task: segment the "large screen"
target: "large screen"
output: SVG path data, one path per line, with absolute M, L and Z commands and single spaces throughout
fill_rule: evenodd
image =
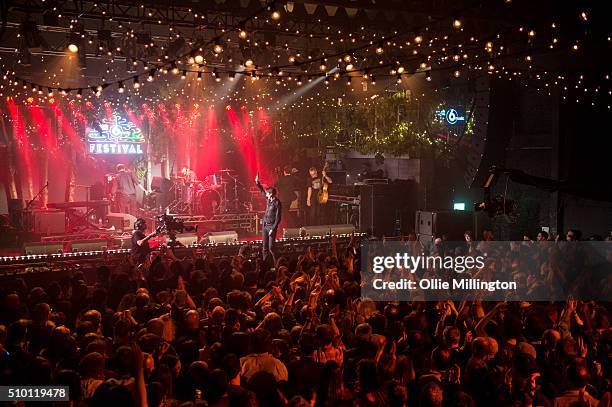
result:
M 113 114 L 112 117 L 104 119 L 87 129 L 87 138 L 89 154 L 114 154 L 131 155 L 144 154 L 144 148 L 145 138 L 141 129 L 135 124 L 117 114 Z

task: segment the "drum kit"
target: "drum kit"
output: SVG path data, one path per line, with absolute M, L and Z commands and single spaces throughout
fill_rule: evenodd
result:
M 186 177 L 177 176 L 171 178 L 172 184 L 173 201 L 169 206 L 169 212 L 193 215 L 213 216 L 217 214 L 234 213 L 253 210 L 253 197 L 247 202 L 242 198 L 245 185 L 238 178 L 237 171 L 229 169 L 222 169 L 206 177 L 202 180 L 190 180 Z

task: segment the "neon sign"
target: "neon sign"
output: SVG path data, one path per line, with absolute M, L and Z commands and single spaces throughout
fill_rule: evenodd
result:
M 436 111 L 436 116 L 443 120 L 445 120 L 448 124 L 453 125 L 457 124 L 459 122 L 463 122 L 465 121 L 465 117 L 459 114 L 456 109 L 450 108 L 448 109 L 444 109 Z
M 145 142 L 145 138 L 142 130 L 133 123 L 115 113 L 111 118 L 103 119 L 97 128 L 87 128 L 87 138 L 90 154 L 124 154 L 135 155 L 144 153 L 142 146 Z

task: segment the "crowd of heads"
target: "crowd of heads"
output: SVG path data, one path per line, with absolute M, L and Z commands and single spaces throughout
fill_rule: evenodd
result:
M 234 256 L 190 255 L 180 258 L 168 250 L 153 254 L 144 265 L 99 263 L 92 269 L 75 270 L 68 276 L 40 285 L 27 278 L 11 277 L 0 286 L 0 382 L 4 385 L 67 385 L 73 405 L 110 406 L 386 406 L 461 407 L 484 406 L 608 406 L 612 363 L 612 332 L 610 328 L 610 303 L 589 301 L 533 302 L 442 301 L 376 302 L 360 297 L 359 245 L 356 239 L 340 250 L 333 238 L 327 248 L 279 257 L 274 265 L 260 261 L 258 251 L 245 246 Z

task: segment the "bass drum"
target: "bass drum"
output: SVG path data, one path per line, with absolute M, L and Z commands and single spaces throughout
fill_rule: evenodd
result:
M 218 191 L 209 189 L 205 189 L 197 192 L 197 196 L 196 200 L 197 206 L 197 212 L 199 215 L 210 216 L 215 215 L 213 214 L 218 213 L 221 202 L 221 196 Z

